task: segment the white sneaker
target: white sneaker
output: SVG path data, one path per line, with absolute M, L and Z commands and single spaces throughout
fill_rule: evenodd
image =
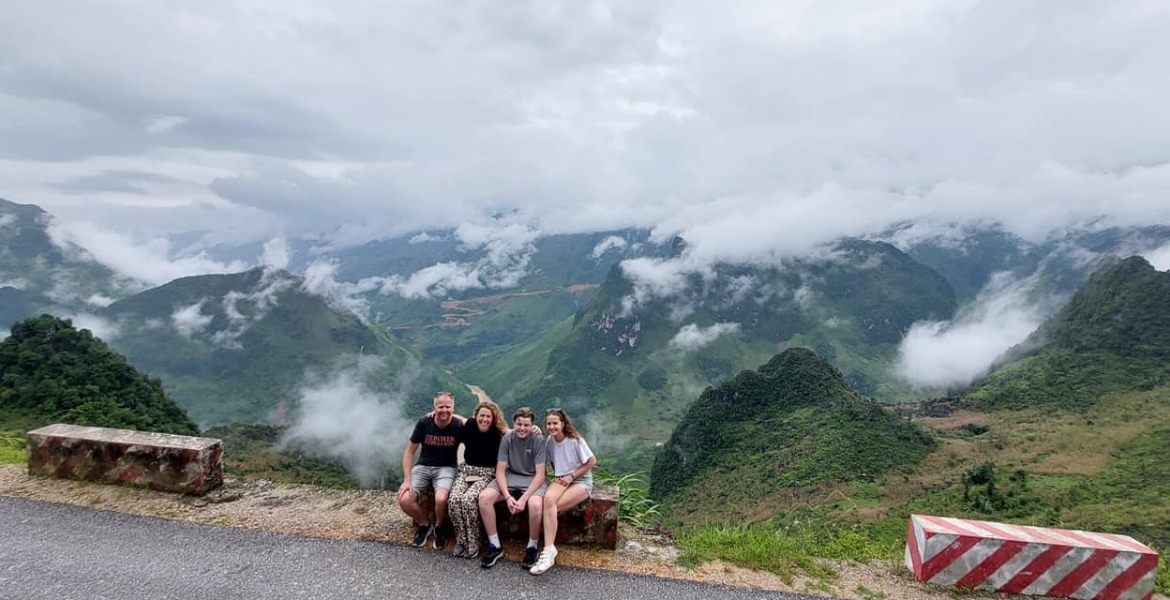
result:
M 555 546 L 547 546 L 541 552 L 537 561 L 528 571 L 533 575 L 538 575 L 542 574 L 551 568 L 555 563 L 555 559 L 558 553 Z

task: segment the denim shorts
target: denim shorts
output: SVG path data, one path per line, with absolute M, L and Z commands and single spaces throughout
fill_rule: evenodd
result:
M 450 491 L 456 476 L 456 467 L 438 467 L 415 465 L 410 472 L 411 489 L 420 494 L 431 488 Z

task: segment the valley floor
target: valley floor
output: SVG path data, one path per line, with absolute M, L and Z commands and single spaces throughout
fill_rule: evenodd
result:
M 126 487 L 30 477 L 22 464 L 0 465 L 0 495 L 215 525 L 337 539 L 350 539 L 405 545 L 413 529 L 407 517 L 394 505 L 392 491 L 338 491 L 299 485 L 276 484 L 263 480 L 228 480 L 224 487 L 201 499 Z M 915 582 L 897 562 L 877 562 L 866 565 L 833 563 L 839 577 L 831 581 L 798 580 L 788 584 L 774 574 L 747 570 L 716 562 L 688 570 L 675 564 L 677 552 L 670 540 L 645 534 L 622 524 L 618 551 L 612 552 L 569 547 L 562 548 L 557 561 L 569 565 L 764 589 L 828 595 L 859 600 L 942 600 L 960 596 L 945 590 L 927 587 Z M 516 557 L 522 552 L 519 546 L 506 548 L 506 557 Z M 998 595 L 963 593 L 965 599 Z

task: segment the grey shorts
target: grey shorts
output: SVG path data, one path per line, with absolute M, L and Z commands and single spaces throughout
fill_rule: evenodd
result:
M 437 467 L 416 465 L 412 467 L 410 477 L 412 490 L 420 494 L 431 488 L 450 491 L 456 476 L 456 467 Z
M 513 497 L 517 499 L 527 490 L 527 486 L 521 487 L 517 487 L 509 486 L 509 491 Z M 543 482 L 539 488 L 533 493 L 533 497 L 543 497 L 548 486 L 547 482 Z M 500 493 L 498 482 L 494 480 L 485 489 L 491 489 L 498 493 Z

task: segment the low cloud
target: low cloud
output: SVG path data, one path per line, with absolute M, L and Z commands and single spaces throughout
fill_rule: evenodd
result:
M 181 335 L 188 338 L 199 332 L 203 331 L 213 320 L 213 315 L 206 315 L 202 313 L 202 309 L 207 300 L 202 300 L 191 305 L 177 309 L 171 314 L 171 322 L 177 332 Z
M 16 216 L 12 214 L 0 214 L 0 228 L 4 228 L 16 222 Z
M 85 302 L 90 305 L 102 308 L 106 307 L 113 303 L 116 299 L 99 293 L 95 293 L 85 299 Z
M 291 251 L 286 240 L 282 237 L 269 240 L 264 244 L 260 263 L 267 268 L 282 270 L 287 269 L 290 263 L 291 255 Z
M 155 116 L 146 120 L 144 124 L 144 130 L 149 134 L 156 135 L 166 133 L 186 124 L 189 122 L 187 118 L 176 116 Z
M 313 454 L 341 461 L 365 487 L 381 487 L 392 466 L 399 463 L 417 417 L 404 414 L 407 394 L 421 374 L 421 365 L 413 364 L 397 372 L 397 389 L 388 391 L 376 385 L 380 373 L 388 367 L 380 357 L 360 356 L 350 366 L 333 371 L 327 376 L 315 377 L 298 392 L 297 416 L 294 425 L 287 431 L 282 444 L 295 446 Z
M 539 231 L 522 225 L 483 226 L 465 222 L 455 229 L 455 236 L 461 243 L 461 249 L 467 252 L 483 252 L 478 260 L 464 262 L 452 261 L 437 263 L 406 276 L 393 276 L 381 279 L 380 291 L 384 294 L 396 294 L 408 299 L 443 298 L 450 293 L 474 289 L 505 289 L 515 287 L 527 273 L 531 258 L 536 250 L 533 242 L 540 236 Z
M 600 241 L 593 249 L 591 254 L 594 259 L 598 259 L 610 250 L 616 249 L 619 250 L 624 249 L 627 245 L 626 239 L 620 237 L 611 235 Z
M 1037 302 L 1032 296 L 1038 283 L 1035 278 L 1016 280 L 1006 273 L 997 273 L 971 303 L 961 309 L 955 319 L 948 322 L 920 322 L 913 325 L 901 343 L 895 369 L 897 376 L 916 387 L 931 389 L 950 389 L 971 384 L 989 372 L 997 358 L 1010 348 L 1021 342 L 1040 325 L 1056 304 L 1052 302 Z
M 139 242 L 123 234 L 106 230 L 85 222 L 62 223 L 54 221 L 47 229 L 53 243 L 64 250 L 69 249 L 71 244 L 84 248 L 94 260 L 125 276 L 155 285 L 160 285 L 181 277 L 206 274 L 241 272 L 250 266 L 242 261 L 220 262 L 213 260 L 203 253 L 193 256 L 170 258 L 171 244 L 166 238 L 158 237 Z
M 243 348 L 238 339 L 256 323 L 265 318 L 278 303 L 278 295 L 293 287 L 297 281 L 293 278 L 283 275 L 276 271 L 265 271 L 260 281 L 254 289 L 248 292 L 230 291 L 222 299 L 222 308 L 228 319 L 227 327 L 214 333 L 211 338 L 212 343 L 228 348 L 238 349 Z
M 117 338 L 120 333 L 120 328 L 118 324 L 110 320 L 88 313 L 83 312 L 67 315 L 67 317 L 73 322 L 75 329 L 87 329 L 95 336 L 107 342 Z
M 739 323 L 717 323 L 704 329 L 695 324 L 684 325 L 669 342 L 669 346 L 689 353 L 713 343 L 719 336 L 739 332 Z
M 1156 269 L 1160 271 L 1170 270 L 1170 243 L 1161 247 L 1144 253 L 1143 256 Z
M 598 411 L 590 411 L 584 416 L 583 421 L 580 425 L 587 442 L 595 454 L 615 455 L 625 451 L 635 440 L 635 436 L 629 433 L 629 427 L 617 420 L 606 417 Z
M 418 244 L 441 240 L 443 237 L 432 235 L 426 232 L 423 232 L 411 237 L 408 241 L 409 244 Z
M 305 271 L 301 286 L 303 292 L 321 297 L 333 308 L 352 313 L 364 322 L 368 322 L 369 310 L 369 302 L 361 295 L 381 288 L 386 278 L 378 277 L 367 278 L 355 283 L 337 281 L 336 276 L 339 266 L 334 260 L 317 260 L 310 264 Z
M 691 284 L 691 276 L 696 275 L 705 280 L 713 280 L 716 272 L 710 265 L 699 264 L 691 261 L 685 256 L 678 258 L 639 258 L 622 261 L 620 267 L 625 278 L 633 284 L 633 292 L 622 299 L 623 315 L 627 315 L 656 298 L 667 298 L 679 295 L 688 289 Z

